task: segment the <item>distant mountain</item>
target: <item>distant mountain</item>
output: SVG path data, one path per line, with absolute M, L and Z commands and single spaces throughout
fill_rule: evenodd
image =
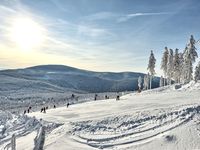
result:
M 143 73 L 127 72 L 114 73 L 112 72 L 96 72 L 84 70 L 79 69 L 67 66 L 59 65 L 42 65 L 40 66 L 36 66 L 23 69 L 4 70 L 0 71 L 0 92 L 9 92 L 13 91 L 14 92 L 18 91 L 23 92 L 53 92 L 64 92 L 68 91 L 79 92 L 94 92 L 129 91 L 137 90 L 138 88 L 137 81 L 139 76 L 143 77 L 144 75 Z M 159 78 L 155 77 L 153 81 L 152 87 L 154 88 L 159 86 Z

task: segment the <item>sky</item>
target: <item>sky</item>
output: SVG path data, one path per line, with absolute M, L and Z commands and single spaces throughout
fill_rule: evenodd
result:
M 21 68 L 38 65 L 53 64 L 60 64 L 95 71 L 112 71 L 116 72 L 127 71 L 142 72 L 146 74 L 149 55 L 152 49 L 156 59 L 156 73 L 161 76 L 160 64 L 163 51 L 165 46 L 173 49 L 177 48 L 182 52 L 187 43 L 191 34 L 193 34 L 196 40 L 200 39 L 200 0 L 0 0 L 0 69 Z M 199 53 L 200 44 L 196 45 Z

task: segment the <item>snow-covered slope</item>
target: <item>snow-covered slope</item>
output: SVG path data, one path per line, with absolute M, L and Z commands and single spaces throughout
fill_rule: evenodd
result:
M 142 150 L 151 149 L 158 150 L 162 149 L 166 150 L 180 150 L 187 149 L 185 150 L 200 149 L 200 98 L 200 83 L 189 83 L 191 84 L 180 86 L 170 86 L 140 93 L 134 93 L 123 96 L 118 102 L 114 99 L 90 102 L 72 105 L 69 108 L 63 107 L 48 110 L 46 114 L 38 112 L 30 113 L 30 117 L 35 116 L 38 120 L 41 118 L 46 121 L 58 124 L 63 124 L 63 125 L 55 129 L 50 133 L 46 135 L 45 145 L 45 149 L 49 150 L 80 149 L 88 150 L 97 149 L 121 149 Z M 34 142 L 31 134 L 24 137 L 17 138 L 18 149 L 20 150 L 27 149 L 25 150 L 32 149 L 32 147 L 27 145 Z M 24 140 L 27 142 L 22 142 Z
M 84 97 L 89 97 L 82 94 L 101 92 L 108 92 L 112 91 L 116 92 L 134 90 L 138 88 L 137 81 L 139 76 L 145 75 L 141 73 L 127 72 L 118 73 L 106 72 L 95 72 L 73 68 L 68 66 L 56 65 L 41 65 L 43 66 L 38 66 L 22 69 L 8 70 L 4 70 L 0 71 L 0 110 L 10 110 L 16 113 L 15 108 L 20 111 L 22 111 L 30 105 L 35 104 L 39 105 L 43 104 L 52 103 L 62 104 L 62 103 L 67 101 L 71 95 L 75 93 L 79 99 L 79 100 Z M 153 83 L 154 87 L 158 86 L 158 78 L 155 78 Z M 94 93 L 90 97 L 94 97 Z

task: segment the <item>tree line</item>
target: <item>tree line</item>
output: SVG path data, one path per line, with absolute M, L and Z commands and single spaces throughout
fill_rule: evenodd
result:
M 165 46 L 161 62 L 161 69 L 163 72 L 163 76 L 160 77 L 160 84 L 161 88 L 163 86 L 170 85 L 173 83 L 183 83 L 181 84 L 189 83 L 192 79 L 196 82 L 200 79 L 200 61 L 195 68 L 195 70 L 193 68 L 194 63 L 195 63 L 198 56 L 196 45 L 199 41 L 196 41 L 193 36 L 194 35 L 191 35 L 189 41 L 186 45 L 185 49 L 181 52 L 180 53 L 178 47 L 174 50 Z M 144 77 L 143 82 L 143 88 L 144 90 L 151 89 L 152 87 L 152 80 L 156 73 L 155 70 L 156 59 L 152 50 L 151 51 L 147 68 L 148 72 Z M 138 84 L 139 90 L 141 90 L 142 84 L 142 79 L 140 76 L 138 79 Z M 193 69 L 194 70 L 194 74 L 193 71 Z

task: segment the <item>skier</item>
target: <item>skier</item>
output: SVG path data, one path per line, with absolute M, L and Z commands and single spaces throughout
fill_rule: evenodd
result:
M 29 109 L 27 111 L 29 114 Z
M 96 101 L 97 100 L 97 96 L 99 95 L 95 94 L 95 96 L 94 100 Z
M 43 111 L 44 109 L 44 113 L 46 113 L 46 108 L 44 106 Z
M 116 100 L 120 100 L 120 96 L 118 95 L 117 94 Z
M 56 105 L 54 105 L 54 108 L 56 108 Z
M 41 108 L 41 114 L 43 112 L 43 108 Z
M 67 109 L 69 106 L 69 101 L 67 104 Z
M 26 110 L 24 110 L 24 114 L 26 114 Z

